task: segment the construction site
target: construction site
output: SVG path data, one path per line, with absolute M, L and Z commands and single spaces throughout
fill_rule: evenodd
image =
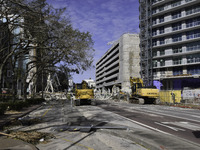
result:
M 74 72 L 79 71 L 73 68 L 70 69 L 63 65 L 60 70 L 55 67 L 49 67 L 50 56 L 45 72 L 41 67 L 32 66 L 27 64 L 27 69 L 31 72 L 26 72 L 26 79 L 22 82 L 22 70 L 18 69 L 15 73 L 9 70 L 4 71 L 2 81 L 2 85 L 0 97 L 0 149 L 41 150 L 134 150 L 175 150 L 179 149 L 194 150 L 199 150 L 200 146 L 200 123 L 199 119 L 200 103 L 200 43 L 199 18 L 200 10 L 199 1 L 195 0 L 181 0 L 177 1 L 167 0 L 139 0 L 139 23 L 140 33 L 124 33 L 118 39 L 111 43 L 110 47 L 100 58 L 96 63 L 95 72 L 95 80 L 91 79 L 84 79 L 79 83 L 74 83 L 69 76 L 70 71 Z M 33 48 L 31 57 L 33 62 L 36 55 L 36 50 Z M 6 67 L 12 67 L 9 63 Z M 21 64 L 25 63 L 22 58 Z M 41 71 L 37 72 L 39 67 Z

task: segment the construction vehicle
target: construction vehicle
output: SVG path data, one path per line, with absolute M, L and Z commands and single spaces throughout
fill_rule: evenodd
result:
M 152 87 L 148 86 L 150 87 L 144 87 L 143 82 L 144 81 L 140 78 L 132 77 L 130 77 L 131 90 L 132 92 L 131 91 L 130 101 L 131 99 L 134 103 L 145 104 L 143 103 L 154 104 L 158 104 L 159 102 L 159 91 L 156 87 L 150 86 Z
M 75 85 L 75 94 L 74 105 L 77 106 L 81 105 L 82 104 L 88 104 L 88 103 L 92 105 L 96 105 L 96 102 L 94 98 L 94 89 L 93 89 L 90 87 L 88 85 L 86 81 L 82 81 L 82 83 L 79 83 Z

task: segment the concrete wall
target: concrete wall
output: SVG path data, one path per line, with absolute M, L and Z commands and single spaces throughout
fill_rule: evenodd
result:
M 120 37 L 118 41 L 113 44 L 111 48 L 107 51 L 97 63 L 96 67 L 97 67 L 96 73 L 97 89 L 99 89 L 103 88 L 103 86 L 106 88 L 114 86 L 116 84 L 121 85 L 121 90 L 125 92 L 130 92 L 130 81 L 129 81 L 131 76 L 136 77 L 140 77 L 140 64 L 139 66 L 140 59 L 139 55 L 140 51 L 139 44 L 139 35 L 137 34 L 131 34 L 127 33 L 129 34 L 124 34 Z M 118 73 L 112 74 L 110 76 L 106 76 L 108 73 L 105 72 L 109 67 L 118 62 L 119 62 L 119 66 L 115 67 L 114 69 L 116 69 L 117 69 Z M 104 85 L 100 84 L 110 79 L 116 77 L 117 75 L 117 80 L 114 81 L 109 83 L 103 84 Z M 111 54 L 108 55 L 108 52 L 113 51 L 112 53 L 115 53 L 116 49 L 117 51 L 119 48 L 119 53 L 116 55 L 111 57 Z M 115 57 L 118 57 L 119 55 L 119 59 L 114 62 L 110 61 Z M 108 64 L 108 66 L 103 68 L 103 64 Z M 104 69 L 99 72 L 100 68 Z M 113 69 L 108 71 L 111 72 Z
M 121 90 L 123 91 L 130 92 L 130 77 L 140 77 L 139 70 L 140 72 L 140 64 L 139 66 L 140 59 L 139 55 L 140 51 L 139 44 L 139 36 L 136 34 L 124 34 L 120 39 L 119 46 L 120 44 L 120 71 L 119 75 L 121 80 L 122 89 Z

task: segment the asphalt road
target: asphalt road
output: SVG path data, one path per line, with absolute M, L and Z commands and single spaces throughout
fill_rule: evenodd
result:
M 111 111 L 135 122 L 135 123 L 150 129 L 161 133 L 174 135 L 186 140 L 193 142 L 197 144 L 200 144 L 200 110 L 196 109 L 181 108 L 177 107 L 173 107 L 157 105 L 148 105 L 128 104 L 123 103 L 119 104 L 107 105 L 102 105 L 101 107 L 107 111 Z
M 103 101 L 97 101 L 97 106 L 86 105 L 78 106 L 72 106 L 70 101 L 64 100 L 60 101 L 50 101 L 43 105 L 43 106 L 27 115 L 28 118 L 39 118 L 41 122 L 27 126 L 12 126 L 10 130 L 19 131 L 27 131 L 25 132 L 34 131 L 45 132 L 53 134 L 55 138 L 50 140 L 45 143 L 37 143 L 36 148 L 43 150 L 97 150 L 170 150 L 175 150 L 179 149 L 192 150 L 200 150 L 199 139 L 199 133 L 200 129 L 198 118 L 199 120 L 199 110 L 187 109 L 154 105 L 147 105 L 129 104 L 125 102 L 115 102 L 111 100 Z

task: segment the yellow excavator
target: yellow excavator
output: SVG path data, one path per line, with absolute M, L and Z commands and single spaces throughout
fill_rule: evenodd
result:
M 78 106 L 85 103 L 86 104 L 96 105 L 96 102 L 94 98 L 94 89 L 93 89 L 89 87 L 87 82 L 86 81 L 82 81 L 82 83 L 77 83 L 75 86 L 75 94 L 74 105 L 77 106 Z
M 145 104 L 143 103 L 154 104 L 159 104 L 159 102 L 160 102 L 158 98 L 159 98 L 159 90 L 155 87 L 144 87 L 143 82 L 144 81 L 140 78 L 134 77 L 130 77 L 131 90 L 132 92 L 131 91 L 130 101 L 131 99 L 134 103 Z

